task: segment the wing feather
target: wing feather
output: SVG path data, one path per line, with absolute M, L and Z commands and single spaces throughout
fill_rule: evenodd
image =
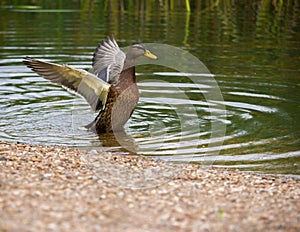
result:
M 30 68 L 37 73 L 42 76 L 46 79 L 54 83 L 62 86 L 66 88 L 74 91 L 84 97 L 94 111 L 104 108 L 106 102 L 108 93 L 111 85 L 103 81 L 93 74 L 81 69 L 75 69 L 66 65 L 61 65 L 43 61 L 35 59 L 28 57 L 26 57 L 23 62 Z
M 103 80 L 108 80 L 108 83 L 116 84 L 118 81 L 120 74 L 123 69 L 124 63 L 126 56 L 124 52 L 120 50 L 119 46 L 118 45 L 113 36 L 112 37 L 108 37 L 100 43 L 97 47 L 93 57 L 93 73 L 100 78 L 100 73 Z M 105 74 L 110 76 L 107 77 L 103 77 L 103 73 L 107 73 Z M 109 72 L 103 72 L 103 70 L 107 70 L 108 66 L 109 68 Z

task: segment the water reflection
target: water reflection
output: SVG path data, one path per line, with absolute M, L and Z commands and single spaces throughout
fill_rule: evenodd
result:
M 75 97 L 62 89 L 53 85 L 31 73 L 23 67 L 15 71 L 16 77 L 3 80 L 0 86 L 1 105 L 5 106 L 1 112 L 6 115 L 1 120 L 1 138 L 10 141 L 16 141 L 50 144 L 60 144 L 74 146 L 87 149 L 101 148 L 107 150 L 133 154 L 156 156 L 173 162 L 211 162 L 217 165 L 223 165 L 237 167 L 241 164 L 247 169 L 269 166 L 275 168 L 271 163 L 277 163 L 277 167 L 286 166 L 289 172 L 294 169 L 293 173 L 297 173 L 298 167 L 288 161 L 296 159 L 299 155 L 298 145 L 299 139 L 293 129 L 294 123 L 292 119 L 293 115 L 287 113 L 280 102 L 287 104 L 291 100 L 279 94 L 283 88 L 291 88 L 289 84 L 272 86 L 272 91 L 261 92 L 256 88 L 247 88 L 242 84 L 240 76 L 236 77 L 230 76 L 230 81 L 223 75 L 216 78 L 225 86 L 223 94 L 227 108 L 227 118 L 223 121 L 227 126 L 227 132 L 225 137 L 213 139 L 225 139 L 225 144 L 221 146 L 207 147 L 211 143 L 210 130 L 211 120 L 217 120 L 211 116 L 211 110 L 216 102 L 207 102 L 201 93 L 209 87 L 203 84 L 200 90 L 191 83 L 181 82 L 176 82 L 178 73 L 150 73 L 138 75 L 141 98 L 138 106 L 127 126 L 125 132 L 116 135 L 112 134 L 95 135 L 91 132 L 79 129 L 84 125 L 93 120 L 95 116 L 90 110 L 88 105 L 83 99 Z M 201 131 L 190 129 L 182 132 L 181 125 L 180 112 L 176 111 L 176 107 L 193 104 L 199 117 L 187 120 L 192 127 L 199 126 Z M 180 88 L 189 96 L 189 100 L 178 98 L 174 89 Z M 221 149 L 221 154 L 217 156 L 212 156 L 208 153 Z M 268 84 L 267 79 L 261 77 L 259 86 Z M 258 84 L 256 78 L 246 84 L 250 86 Z M 285 161 L 278 165 L 279 159 Z M 159 81 L 154 80 L 164 80 L 164 85 Z M 167 85 L 167 79 L 171 84 Z M 18 77 L 21 73 L 23 77 Z
M 175 5 L 172 9 L 159 0 L 151 5 L 151 1 L 137 1 L 137 6 L 119 5 L 124 1 L 82 1 L 65 1 L 59 8 L 54 1 L 43 2 L 35 9 L 8 7 L 7 1 L 2 1 L 0 11 L 2 18 L 0 36 L 0 139 L 8 141 L 17 141 L 55 145 L 59 144 L 88 149 L 97 148 L 132 154 L 149 155 L 176 162 L 199 162 L 214 163 L 214 165 L 274 173 L 292 173 L 300 175 L 300 139 L 299 104 L 300 95 L 299 76 L 299 27 L 299 1 L 232 1 L 228 3 L 220 1 L 193 1 L 191 14 L 187 14 L 180 5 L 180 1 L 174 1 Z M 53 85 L 32 73 L 21 64 L 22 58 L 27 55 L 60 63 L 67 63 L 75 67 L 89 69 L 91 63 L 90 59 L 97 43 L 108 34 L 114 34 L 122 47 L 138 41 L 172 44 L 190 52 L 207 65 L 221 88 L 226 107 L 226 118 L 212 116 L 212 110 L 219 112 L 217 107 L 220 102 L 206 100 L 204 96 L 209 90 L 209 85 L 202 83 L 196 87 L 182 74 L 156 66 L 137 67 L 139 87 L 141 92 L 140 103 L 126 127 L 126 133 L 116 136 L 110 134 L 98 136 L 88 131 L 84 131 L 79 128 L 92 121 L 95 116 L 84 101 Z M 224 139 L 224 144 L 219 146 L 207 146 L 211 141 L 211 122 L 215 119 L 228 126 L 225 137 L 214 137 L 216 141 Z M 184 111 L 187 104 L 192 104 L 199 118 L 186 120 L 189 129 L 182 133 L 180 116 L 190 116 Z M 189 102 L 177 95 L 175 89 L 180 89 L 189 97 Z M 222 151 L 217 155 L 210 154 L 217 150 Z M 48 11 L 47 15 L 39 11 Z M 177 107 L 182 107 L 179 113 Z
M 119 152 L 124 153 L 128 153 L 132 155 L 136 155 L 138 151 L 138 148 L 134 138 L 124 130 L 125 131 L 119 131 L 114 133 L 110 133 L 100 134 L 97 135 L 102 147 L 107 151 Z M 99 145 L 95 147 L 98 149 Z

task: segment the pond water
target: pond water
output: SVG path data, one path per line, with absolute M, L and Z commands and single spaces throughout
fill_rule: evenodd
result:
M 15 5 L 10 5 L 2 0 L 0 11 L 1 15 L 0 30 L 0 140 L 50 145 L 65 145 L 88 149 L 99 148 L 110 151 L 156 157 L 173 162 L 192 162 L 266 173 L 300 175 L 300 19 L 300 6 L 298 1 L 289 1 L 278 5 L 267 1 L 246 1 L 242 3 L 235 2 L 228 4 L 211 1 L 194 1 L 190 13 L 184 12 L 184 3 L 177 3 L 173 6 L 168 6 L 159 1 L 150 3 L 139 0 L 137 5 L 118 4 L 113 1 L 67 1 L 58 5 L 54 1 L 44 2 L 40 5 L 24 5 L 27 1 L 15 1 Z M 194 73 L 190 76 L 160 65 L 143 65 L 137 67 L 137 78 L 141 96 L 140 101 L 132 117 L 126 125 L 126 132 L 115 136 L 108 134 L 98 136 L 91 132 L 80 129 L 95 117 L 84 100 L 45 80 L 23 65 L 22 60 L 26 55 L 58 63 L 65 63 L 78 68 L 90 69 L 92 55 L 98 43 L 109 34 L 114 34 L 120 46 L 124 47 L 136 42 L 167 44 L 180 49 L 198 58 L 208 68 L 209 72 Z M 222 94 L 222 101 L 214 101 L 204 96 L 215 80 Z M 223 131 L 217 131 L 212 137 L 213 123 L 219 123 Z M 220 110 L 218 104 L 227 107 Z

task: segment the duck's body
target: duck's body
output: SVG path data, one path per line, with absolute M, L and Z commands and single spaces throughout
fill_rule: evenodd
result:
M 99 44 L 93 58 L 93 73 L 82 70 L 72 68 L 68 66 L 55 64 L 34 59 L 28 57 L 23 61 L 31 69 L 50 81 L 75 91 L 84 97 L 94 111 L 100 110 L 96 119 L 85 127 L 99 133 L 122 130 L 124 125 L 128 120 L 132 114 L 139 100 L 139 92 L 136 83 L 134 60 L 143 55 L 153 59 L 157 58 L 147 50 L 144 45 L 140 44 L 132 45 L 126 55 L 121 51 L 113 37 L 110 40 L 109 36 L 106 40 Z
M 132 114 L 139 100 L 139 91 L 136 83 L 135 76 L 135 67 L 131 67 L 121 72 L 119 82 L 115 85 L 111 85 L 109 92 L 108 91 L 107 101 L 104 108 L 98 115 L 93 122 L 86 126 L 86 128 L 99 132 L 103 132 L 118 131 L 123 129 L 123 126 L 128 120 Z

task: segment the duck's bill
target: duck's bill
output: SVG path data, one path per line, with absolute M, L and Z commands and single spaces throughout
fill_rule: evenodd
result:
M 144 54 L 144 56 L 145 56 L 151 59 L 158 59 L 157 56 L 156 56 L 153 54 L 148 50 L 146 50 Z

